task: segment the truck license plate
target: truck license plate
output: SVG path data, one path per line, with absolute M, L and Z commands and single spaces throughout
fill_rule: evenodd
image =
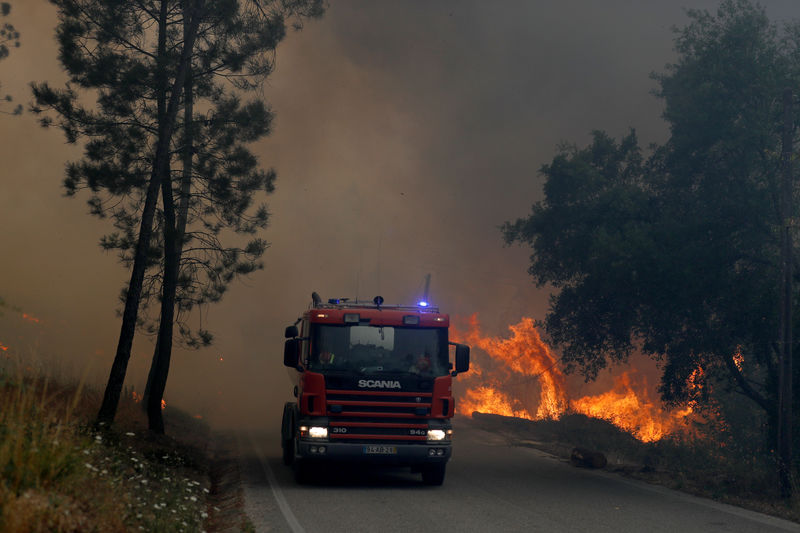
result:
M 375 445 L 363 445 L 363 454 L 397 454 L 397 447 L 393 446 Z

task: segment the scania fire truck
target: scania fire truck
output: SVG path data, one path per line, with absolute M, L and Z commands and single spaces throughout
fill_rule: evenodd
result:
M 440 485 L 444 482 L 446 464 L 451 456 L 452 427 L 450 421 L 454 414 L 453 377 L 469 369 L 469 346 L 448 342 L 449 316 L 423 301 L 414 306 L 384 305 L 380 295 L 371 302 L 331 299 L 325 302 L 314 292 L 311 307 L 285 332 L 284 364 L 290 369 L 296 401 L 284 405 L 281 435 L 284 464 L 293 465 L 297 482 L 305 482 L 314 474 L 315 466 L 325 462 L 349 462 L 410 467 L 421 474 L 425 484 Z M 450 359 L 450 346 L 454 346 L 454 363 Z

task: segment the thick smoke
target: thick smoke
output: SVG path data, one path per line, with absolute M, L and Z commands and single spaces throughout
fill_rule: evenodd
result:
M 262 92 L 278 114 L 273 136 L 256 147 L 263 164 L 278 169 L 277 192 L 268 199 L 272 216 L 264 269 L 234 287 L 222 302 L 194 319 L 217 333 L 214 349 L 176 354 L 166 393 L 167 401 L 223 425 L 273 426 L 291 390 L 281 365 L 283 331 L 308 305 L 312 290 L 324 295 L 369 298 L 380 293 L 391 303 L 409 303 L 421 294 L 425 274 L 432 274 L 431 299 L 445 312 L 465 317 L 479 311 L 484 329 L 498 336 L 523 316 L 544 317 L 548 294 L 533 287 L 527 273 L 527 250 L 503 247 L 498 225 L 524 215 L 540 196 L 539 167 L 550 160 L 559 141 L 587 142 L 591 129 L 602 128 L 619 137 L 634 125 L 644 143 L 663 140 L 666 133 L 649 74 L 671 60 L 672 27 L 686 21 L 680 1 L 574 0 L 559 2 L 365 1 L 332 2 L 324 18 L 287 37 L 277 54 L 277 68 Z M 82 196 L 67 200 L 61 187 L 65 162 L 80 157 L 80 149 L 65 144 L 61 132 L 41 130 L 29 112 L 20 117 L 0 116 L 0 153 L 4 172 L 0 185 L 0 297 L 42 320 L 32 328 L 20 326 L 18 312 L 6 307 L 0 320 L 0 342 L 26 357 L 43 353 L 102 382 L 108 374 L 118 335 L 117 296 L 128 275 L 112 255 L 103 255 L 96 243 L 110 225 L 90 217 Z M 55 10 L 46 0 L 15 0 L 10 19 L 21 33 L 22 46 L 0 63 L 1 88 L 22 103 L 29 103 L 28 81 L 63 82 L 54 38 Z M 128 384 L 141 390 L 153 345 L 139 339 L 134 347 Z M 764 1 L 773 19 L 794 15 L 795 0 Z M 713 0 L 684 0 L 685 7 L 715 8 Z

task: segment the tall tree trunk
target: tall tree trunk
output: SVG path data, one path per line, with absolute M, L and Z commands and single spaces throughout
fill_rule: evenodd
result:
M 782 158 L 781 213 L 781 226 L 782 244 L 781 248 L 782 264 L 781 301 L 781 350 L 779 364 L 778 425 L 778 457 L 780 490 L 783 498 L 790 498 L 792 494 L 792 353 L 792 242 L 790 229 L 792 212 L 792 166 L 791 161 L 793 149 L 792 144 L 793 131 L 792 118 L 792 90 L 787 88 L 784 92 L 783 98 L 784 114 Z
M 140 229 L 128 290 L 126 296 L 122 324 L 115 357 L 105 391 L 103 401 L 97 416 L 97 423 L 110 424 L 114 420 L 126 374 L 134 336 L 147 260 L 147 255 L 152 235 L 152 228 L 158 197 L 161 176 L 159 161 L 164 155 L 159 153 L 163 145 L 163 135 L 166 117 L 166 101 L 167 81 L 165 60 L 166 50 L 168 1 L 162 0 L 159 15 L 157 54 L 157 83 L 156 92 L 159 133 L 156 142 L 156 150 L 142 214 Z
M 160 322 L 157 351 L 153 362 L 154 368 L 147 408 L 149 430 L 158 434 L 164 434 L 164 427 L 161 409 L 161 402 L 165 388 L 170 361 L 173 330 L 177 272 L 178 268 L 177 252 L 175 232 L 175 212 L 171 179 L 164 179 L 161 184 L 165 223 L 164 228 L 164 272 Z
M 133 266 L 123 314 L 123 321 L 117 350 L 96 423 L 109 424 L 113 422 L 124 382 L 134 337 L 143 281 L 146 269 L 147 253 L 152 235 L 152 227 L 158 196 L 158 192 L 163 180 L 169 178 L 163 174 L 169 170 L 170 144 L 179 106 L 179 100 L 184 81 L 196 29 L 192 33 L 192 42 L 188 49 L 184 47 L 169 99 L 165 106 L 167 90 L 166 62 L 166 36 L 167 0 L 162 0 L 159 24 L 159 83 L 157 91 L 159 120 L 159 127 L 154 160 L 146 198 Z
M 185 140 L 182 152 L 183 170 L 179 195 L 179 209 L 176 217 L 171 180 L 162 181 L 162 194 L 165 218 L 164 250 L 165 258 L 161 313 L 158 339 L 148 380 L 149 397 L 147 398 L 148 428 L 155 433 L 164 434 L 164 426 L 161 407 L 170 365 L 177 283 L 186 224 L 188 215 L 189 195 L 191 187 L 193 142 L 192 128 L 193 116 L 193 81 L 191 71 L 191 54 L 188 54 L 183 87 L 184 99 L 184 116 Z M 184 52 L 193 50 L 195 36 L 199 22 L 198 5 L 191 0 L 184 0 Z
M 146 384 L 142 398 L 142 410 L 147 412 L 147 407 L 149 403 L 150 392 L 155 374 L 156 364 L 156 360 L 158 357 L 160 341 L 160 331 L 156 340 L 156 342 Z

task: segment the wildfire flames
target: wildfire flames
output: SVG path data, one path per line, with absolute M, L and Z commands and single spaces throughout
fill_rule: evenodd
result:
M 511 416 L 533 420 L 556 419 L 569 412 L 607 420 L 644 442 L 657 441 L 667 435 L 684 430 L 686 418 L 692 413 L 692 406 L 679 410 L 665 410 L 654 397 L 646 379 L 635 370 L 629 370 L 615 378 L 613 387 L 604 393 L 573 398 L 569 395 L 565 376 L 559 366 L 557 357 L 541 338 L 532 318 L 524 318 L 517 324 L 509 326 L 513 336 L 506 339 L 488 337 L 481 333 L 476 315 L 472 315 L 467 332 L 454 331 L 453 337 L 487 353 L 491 358 L 486 367 L 472 364 L 470 374 L 465 376 L 469 388 L 460 400 L 459 411 L 466 413 L 479 412 Z
M 21 315 L 24 320 L 35 323 L 40 323 L 40 319 L 33 316 L 27 313 L 22 312 Z
M 143 400 L 143 395 L 136 392 L 137 391 L 132 391 L 132 399 L 133 399 L 135 403 L 139 403 Z M 166 403 L 164 399 L 162 399 L 161 402 L 161 408 L 162 410 L 166 408 Z

